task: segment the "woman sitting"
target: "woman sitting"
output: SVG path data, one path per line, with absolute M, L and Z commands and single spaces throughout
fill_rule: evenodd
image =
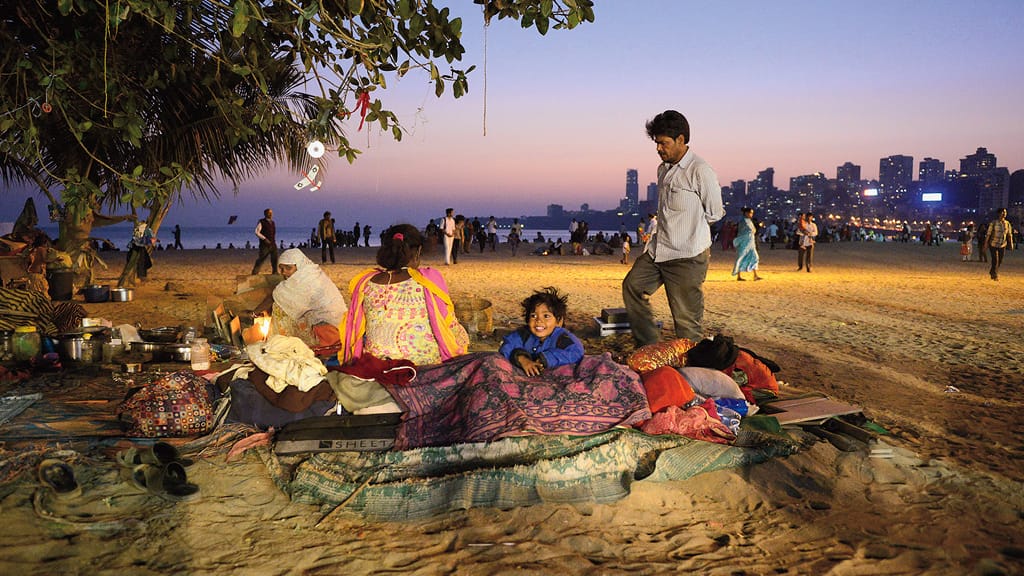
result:
M 418 229 L 408 224 L 398 224 L 385 231 L 376 259 L 379 267 L 359 273 L 350 283 L 351 308 L 345 316 L 342 328 L 342 347 L 338 359 L 344 364 L 367 353 L 379 359 L 408 360 L 417 365 L 430 365 L 466 353 L 469 341 L 468 334 L 457 320 L 445 280 L 437 270 L 427 267 L 419 267 L 424 240 Z
M 279 260 L 279 270 L 285 279 L 276 286 L 271 295 L 258 307 L 258 311 L 271 311 L 273 319 L 273 333 L 297 337 L 311 347 L 338 345 L 340 341 L 338 327 L 347 309 L 342 295 L 331 279 L 299 249 L 289 249 L 282 253 Z

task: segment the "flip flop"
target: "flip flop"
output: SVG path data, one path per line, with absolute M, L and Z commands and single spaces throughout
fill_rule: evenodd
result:
M 180 454 L 176 447 L 166 442 L 156 442 L 150 447 L 137 447 L 133 446 L 117 453 L 116 458 L 121 465 L 128 468 L 134 468 L 142 464 L 150 464 L 162 466 L 173 462 L 177 462 L 186 467 L 193 464 L 193 460 L 181 458 Z
M 73 468 L 66 463 L 56 459 L 45 459 L 39 465 L 38 474 L 40 482 L 45 486 L 53 490 L 54 494 L 60 499 L 67 499 L 80 496 L 82 491 L 81 487 L 75 478 Z
M 184 467 L 175 461 L 164 466 L 160 466 L 149 464 L 142 464 L 132 469 L 129 481 L 138 489 L 149 493 L 162 499 L 174 502 L 195 500 L 198 496 L 199 489 L 197 485 L 188 482 Z

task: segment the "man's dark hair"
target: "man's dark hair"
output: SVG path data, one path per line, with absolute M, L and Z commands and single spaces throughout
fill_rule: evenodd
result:
M 564 320 L 567 313 L 567 307 L 568 295 L 561 295 L 556 287 L 547 287 L 542 290 L 536 291 L 529 297 L 520 302 L 524 313 L 524 320 L 528 323 L 531 315 L 539 304 L 544 304 L 554 315 L 557 320 Z
M 653 140 L 660 136 L 667 136 L 673 139 L 678 138 L 681 134 L 684 138 L 684 143 L 688 144 L 690 140 L 690 128 L 687 120 L 684 115 L 674 110 L 667 110 L 655 116 L 656 117 L 646 123 L 646 131 L 648 136 Z

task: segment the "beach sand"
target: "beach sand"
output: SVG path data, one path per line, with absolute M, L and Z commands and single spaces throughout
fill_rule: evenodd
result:
M 867 451 L 843 452 L 821 441 L 794 455 L 758 465 L 703 474 L 686 481 L 633 483 L 630 496 L 611 504 L 541 505 L 508 510 L 472 509 L 418 522 L 376 523 L 336 513 L 323 522 L 320 508 L 292 503 L 273 483 L 255 453 L 226 464 L 223 454 L 200 459 L 188 474 L 202 489 L 199 501 L 171 505 L 126 491 L 117 480 L 112 451 L 77 449 L 75 465 L 86 489 L 82 500 L 71 503 L 43 502 L 45 511 L 92 520 L 76 524 L 40 517 L 32 503 L 37 484 L 29 472 L 4 485 L 0 505 L 0 573 L 9 574 L 626 574 L 1024 574 L 1024 433 L 1024 256 L 1009 252 L 998 283 L 989 279 L 987 263 L 961 262 L 956 243 L 937 247 L 891 243 L 818 244 L 813 274 L 796 270 L 796 252 L 761 245 L 761 282 L 737 282 L 730 274 L 734 253 L 715 248 L 706 285 L 705 333 L 733 335 L 737 343 L 779 363 L 783 395 L 817 392 L 863 407 L 865 416 L 889 431 L 875 448 L 891 448 L 891 457 L 871 457 Z M 496 252 L 464 254 L 457 265 L 444 266 L 435 250 L 424 262 L 442 269 L 453 295 L 488 298 L 498 331 L 520 322 L 520 301 L 536 288 L 555 285 L 570 295 L 567 326 L 584 339 L 588 352 L 610 351 L 619 358 L 633 348 L 628 335 L 600 338 L 594 319 L 604 308 L 621 307 L 621 280 L 629 268 L 613 256 L 533 256 L 523 249 L 515 258 L 503 246 Z M 250 271 L 255 250 L 157 252 L 149 281 L 137 289 L 133 303 L 85 304 L 90 316 L 151 326 L 204 323 L 210 306 L 234 293 L 237 276 Z M 344 289 L 356 272 L 373 264 L 374 249 L 348 249 L 326 271 Z M 671 323 L 663 293 L 652 298 L 658 316 Z M 113 282 L 122 261 L 116 256 L 100 280 Z M 475 339 L 474 350 L 496 349 L 498 339 Z M 110 515 L 110 526 L 95 524 Z

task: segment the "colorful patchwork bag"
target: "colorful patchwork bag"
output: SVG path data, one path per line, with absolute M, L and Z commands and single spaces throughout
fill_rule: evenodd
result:
M 147 386 L 133 390 L 117 408 L 117 417 L 127 435 L 133 437 L 182 437 L 206 434 L 214 428 L 214 414 L 205 380 L 186 369 L 165 376 Z

